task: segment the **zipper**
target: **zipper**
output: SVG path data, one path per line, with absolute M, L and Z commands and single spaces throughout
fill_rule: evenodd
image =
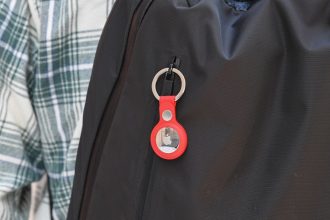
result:
M 141 200 L 140 205 L 139 204 L 137 215 L 139 220 L 143 220 L 144 214 L 145 204 L 147 199 L 149 186 L 152 180 L 151 179 L 155 165 L 154 165 L 156 162 L 155 155 L 151 147 L 148 148 L 147 157 L 148 159 L 146 163 L 146 173 L 141 184 L 142 187 L 140 196 Z M 169 71 L 166 73 L 162 84 L 161 91 L 160 95 L 164 96 L 167 95 L 173 95 L 174 91 L 176 88 L 176 75 L 172 71 L 173 68 L 179 68 L 181 60 L 176 56 L 174 56 L 171 60 L 170 64 L 169 65 Z M 158 120 L 158 114 L 156 114 L 155 122 L 159 121 Z
M 118 103 L 119 99 L 123 86 L 123 82 L 125 81 L 128 71 L 133 49 L 136 36 L 142 21 L 145 15 L 153 0 L 141 0 L 136 7 L 133 13 L 129 30 L 125 53 L 122 63 L 121 70 L 114 88 L 113 94 L 110 97 L 106 105 L 98 130 L 99 132 L 96 137 L 94 141 L 93 147 L 89 161 L 88 169 L 86 175 L 86 181 L 82 197 L 82 201 L 80 207 L 78 219 L 86 219 L 88 212 L 89 203 L 90 201 L 95 178 L 95 174 L 99 165 L 100 158 L 102 154 L 108 131 L 112 123 L 111 123 L 114 115 L 115 109 Z

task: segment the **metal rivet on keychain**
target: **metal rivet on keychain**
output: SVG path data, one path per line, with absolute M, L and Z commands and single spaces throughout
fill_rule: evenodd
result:
M 150 138 L 151 145 L 154 152 L 160 157 L 167 160 L 172 160 L 177 158 L 181 156 L 185 151 L 187 147 L 187 135 L 185 130 L 181 124 L 176 120 L 176 103 L 181 97 L 185 91 L 186 83 L 184 76 L 178 69 L 174 68 L 171 70 L 180 77 L 181 83 L 181 88 L 179 92 L 176 96 L 159 96 L 159 95 L 156 89 L 156 85 L 158 80 L 161 75 L 169 71 L 169 68 L 165 68 L 157 72 L 152 82 L 152 91 L 156 99 L 159 100 L 159 121 L 152 131 Z

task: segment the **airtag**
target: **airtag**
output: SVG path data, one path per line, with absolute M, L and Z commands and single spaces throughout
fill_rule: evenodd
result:
M 157 146 L 160 150 L 161 151 L 165 153 L 172 153 L 177 150 L 180 140 L 179 136 L 176 130 L 170 127 L 164 127 L 159 130 L 156 136 L 156 144 Z
M 179 157 L 184 153 L 187 147 L 187 135 L 185 130 L 181 124 L 177 121 L 176 116 L 176 101 L 183 95 L 185 88 L 185 80 L 183 74 L 177 69 L 173 68 L 172 71 L 180 76 L 181 82 L 181 89 L 177 96 L 159 96 L 156 90 L 156 84 L 159 76 L 168 71 L 168 68 L 166 68 L 161 70 L 156 74 L 152 83 L 152 90 L 155 96 L 159 101 L 159 121 L 152 131 L 150 138 L 151 145 L 153 150 L 155 154 L 164 159 L 169 160 L 177 159 Z

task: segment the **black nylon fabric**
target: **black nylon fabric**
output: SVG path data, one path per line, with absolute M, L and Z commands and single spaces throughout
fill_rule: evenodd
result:
M 76 172 L 68 219 L 86 219 L 90 220 L 115 219 L 168 220 L 231 219 L 236 220 L 274 219 L 278 220 L 289 219 L 330 219 L 330 51 L 330 2 L 326 0 L 256 0 L 247 11 L 238 11 L 221 0 L 118 0 L 108 20 L 101 38 L 96 56 L 85 108 L 83 129 L 77 157 Z M 149 144 L 149 137 L 152 129 L 158 120 L 158 103 L 151 93 L 151 82 L 156 71 L 168 66 L 170 59 L 175 56 L 180 59 L 180 70 L 184 73 L 187 83 L 186 93 L 177 103 L 177 117 L 188 133 L 188 147 L 186 153 L 179 159 L 172 161 L 163 160 L 154 155 Z

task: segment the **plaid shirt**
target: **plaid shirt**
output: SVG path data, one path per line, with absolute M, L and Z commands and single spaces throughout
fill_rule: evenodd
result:
M 48 177 L 48 189 L 52 215 L 53 219 L 65 219 L 70 199 L 76 154 L 81 128 L 82 114 L 94 56 L 101 31 L 111 8 L 113 0 L 20 0 L 0 0 L 0 219 L 27 219 L 30 202 L 23 196 L 28 192 L 30 183 L 38 180 L 46 173 Z

